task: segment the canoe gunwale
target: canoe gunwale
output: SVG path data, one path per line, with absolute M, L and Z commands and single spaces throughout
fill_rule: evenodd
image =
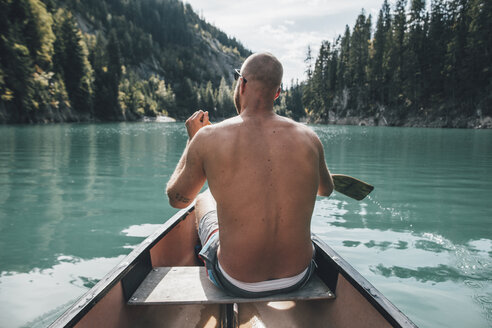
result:
M 147 263 L 147 257 L 150 261 L 150 249 L 180 222 L 186 218 L 194 209 L 194 203 L 179 211 L 142 242 L 115 267 L 109 272 L 97 283 L 90 290 L 85 293 L 68 309 L 56 320 L 49 326 L 50 328 L 61 327 L 72 327 L 86 314 L 115 286 L 120 282 L 125 286 L 124 282 L 131 271 L 142 261 Z M 128 294 L 131 295 L 131 291 L 124 292 L 126 297 L 129 298 Z M 130 282 L 128 285 L 134 285 Z

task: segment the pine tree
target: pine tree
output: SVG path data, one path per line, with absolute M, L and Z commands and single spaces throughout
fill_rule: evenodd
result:
M 217 100 L 217 114 L 216 112 L 217 117 L 222 118 L 231 116 L 235 111 L 234 102 L 231 89 L 226 82 L 225 78 L 222 78 L 218 89 L 216 98 Z
M 329 88 L 329 74 L 331 49 L 331 45 L 328 41 L 324 41 L 321 45 L 318 57 L 316 61 L 314 73 L 313 74 L 314 90 L 317 95 L 319 102 L 317 110 L 319 113 L 320 117 L 323 121 L 327 121 L 329 112 L 329 109 L 331 105 L 331 96 Z
M 491 1 L 483 0 L 470 0 L 469 15 L 470 19 L 468 31 L 467 48 L 468 70 L 468 75 L 472 83 L 469 95 L 473 100 L 476 105 L 479 114 L 484 115 L 492 115 L 492 5 Z
M 110 32 L 110 36 L 107 41 L 99 34 L 93 56 L 93 63 L 95 72 L 94 91 L 94 115 L 104 120 L 119 120 L 123 119 L 123 114 L 120 109 L 118 98 L 119 92 L 119 85 L 122 73 L 121 68 L 121 63 L 119 46 L 116 35 L 114 30 Z
M 447 48 L 446 62 L 447 84 L 448 95 L 454 104 L 462 98 L 463 89 L 461 86 L 461 74 L 462 70 L 461 68 L 464 63 L 465 51 L 467 34 L 466 23 L 466 8 L 463 0 L 453 0 L 448 3 L 448 15 L 450 15 L 451 34 L 452 36 Z
M 170 85 L 165 83 L 164 81 L 160 81 L 158 89 L 156 92 L 156 94 L 158 101 L 160 111 L 165 114 L 170 115 L 176 112 L 176 102 L 175 95 Z
M 305 72 L 307 76 L 308 79 L 311 79 L 312 75 L 312 53 L 310 45 L 309 47 L 308 45 L 306 57 L 304 61 L 306 66 L 306 70 Z
M 433 0 L 431 4 L 431 12 L 429 25 L 428 40 L 427 44 L 428 68 L 425 75 L 426 86 L 424 89 L 424 99 L 428 100 L 429 106 L 439 106 L 444 100 L 444 83 L 445 83 L 443 75 L 445 64 L 444 60 L 450 36 L 449 30 L 446 21 L 445 0 Z
M 285 101 L 286 105 L 286 109 L 288 113 L 288 116 L 297 121 L 298 121 L 305 116 L 304 108 L 302 101 L 302 86 L 297 82 L 291 81 L 291 85 L 289 89 L 284 92 L 286 99 Z
M 358 17 L 351 36 L 350 43 L 349 68 L 350 71 L 353 97 L 352 98 L 352 107 L 356 108 L 359 112 L 367 105 L 368 95 L 368 83 L 367 69 L 369 61 L 369 51 L 368 47 L 371 36 L 371 18 L 370 16 L 366 18 L 364 10 Z
M 52 30 L 53 21 L 51 16 L 47 11 L 45 5 L 39 0 L 29 0 L 25 3 L 28 9 L 26 13 L 26 22 L 24 26 L 25 43 L 30 51 L 33 61 L 43 68 L 48 70 L 51 63 L 51 59 L 53 52 L 53 44 L 55 37 Z
M 391 32 L 391 20 L 390 7 L 387 0 L 385 0 L 381 9 L 379 12 L 374 38 L 372 44 L 371 69 L 371 82 L 370 86 L 371 90 L 371 96 L 376 103 L 384 104 L 387 100 L 387 86 L 386 80 L 387 76 L 385 70 L 385 55 L 390 47 L 389 41 L 389 35 Z
M 32 99 L 34 92 L 34 87 L 32 77 L 34 73 L 34 66 L 33 57 L 29 49 L 26 44 L 26 27 L 30 21 L 30 8 L 29 3 L 25 0 L 20 0 L 13 2 L 2 2 L 0 8 L 4 10 L 2 13 L 5 22 L 0 23 L 0 27 L 2 31 L 0 38 L 0 68 L 3 68 L 3 86 L 1 92 L 1 98 L 2 102 L 6 102 L 10 112 L 12 121 L 25 123 L 30 121 L 31 112 L 33 109 Z
M 352 87 L 349 68 L 350 52 L 351 47 L 350 44 L 351 34 L 350 29 L 348 25 L 346 25 L 344 34 L 340 42 L 340 49 L 339 62 L 338 66 L 337 73 L 339 84 L 338 92 L 340 93 L 347 89 Z
M 200 89 L 200 97 L 199 108 L 205 111 L 209 111 L 210 115 L 213 116 L 215 112 L 216 107 L 214 97 L 214 92 L 211 81 L 208 81 L 206 85 L 202 86 Z
M 404 63 L 406 47 L 405 46 L 406 16 L 405 8 L 407 1 L 405 0 L 397 0 L 396 5 L 393 22 L 393 36 L 392 45 L 393 47 L 390 70 L 393 72 L 392 81 L 390 92 L 390 96 L 394 105 L 401 107 L 404 102 L 403 86 L 406 79 L 404 67 Z
M 12 122 L 28 123 L 30 121 L 31 111 L 33 110 L 32 101 L 34 90 L 33 80 L 31 78 L 34 73 L 34 66 L 28 48 L 20 43 L 10 42 L 2 37 L 2 44 L 0 48 L 5 48 L 2 52 L 2 62 L 4 59 L 7 65 L 3 64 L 5 77 L 5 88 L 2 95 L 2 100 L 12 101 L 13 105 L 11 108 Z
M 88 52 L 81 33 L 73 16 L 70 12 L 60 9 L 57 13 L 56 18 L 58 27 L 55 30 L 57 40 L 54 42 L 54 58 L 56 69 L 62 76 L 73 108 L 82 113 L 92 113 L 92 88 L 91 84 L 92 74 L 92 68 L 88 60 Z
M 423 76 L 426 66 L 427 54 L 425 53 L 426 27 L 427 22 L 425 12 L 425 0 L 412 0 L 411 2 L 408 25 L 407 41 L 405 57 L 405 65 L 404 74 L 407 78 L 405 85 L 405 93 L 413 106 L 413 110 L 417 112 L 419 104 L 421 104 L 421 98 L 423 91 Z
M 122 73 L 121 67 L 122 67 L 120 47 L 116 33 L 114 29 L 110 32 L 106 51 L 107 57 L 107 72 L 108 78 L 107 78 L 110 83 L 108 86 L 109 92 L 110 93 L 105 96 L 109 98 L 108 101 L 108 110 L 111 114 L 110 116 L 114 117 L 118 119 L 121 117 L 121 111 L 119 107 L 118 99 L 119 91 L 119 85 Z

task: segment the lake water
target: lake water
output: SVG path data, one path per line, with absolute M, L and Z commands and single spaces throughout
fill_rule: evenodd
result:
M 329 198 L 318 198 L 313 219 L 313 229 L 420 327 L 491 327 L 492 320 L 492 130 L 463 130 L 330 126 L 312 126 L 324 144 L 328 166 L 332 172 L 353 175 L 376 186 L 370 197 L 358 202 L 336 193 Z M 164 188 L 185 146 L 186 133 L 182 123 L 122 123 L 118 124 L 71 124 L 0 127 L 0 327 L 45 327 L 102 277 L 161 223 L 177 211 L 167 204 Z

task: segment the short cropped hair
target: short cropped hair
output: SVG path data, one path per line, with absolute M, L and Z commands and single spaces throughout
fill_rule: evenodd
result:
M 275 90 L 279 88 L 282 82 L 283 70 L 282 64 L 280 62 L 275 56 L 267 52 L 254 54 L 247 58 L 244 64 L 244 68 L 242 73 L 245 75 L 248 80 L 254 80 L 258 81 L 263 84 L 266 89 L 271 90 Z

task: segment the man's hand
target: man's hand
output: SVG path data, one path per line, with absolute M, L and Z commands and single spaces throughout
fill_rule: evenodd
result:
M 201 110 L 197 111 L 188 118 L 185 123 L 189 137 L 190 141 L 198 131 L 200 129 L 203 127 L 211 124 L 209 120 L 209 116 L 208 111 L 205 112 Z

